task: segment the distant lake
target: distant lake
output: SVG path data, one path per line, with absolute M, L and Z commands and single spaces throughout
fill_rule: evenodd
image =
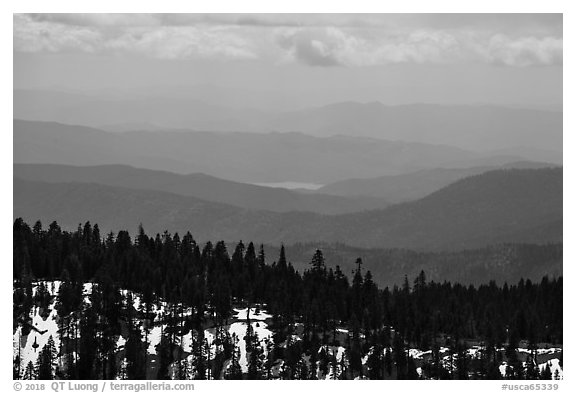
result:
M 253 183 L 253 184 L 261 186 L 276 188 L 295 189 L 299 189 L 316 190 L 322 187 L 324 184 L 309 183 L 299 182 L 292 182 L 288 181 L 288 182 L 261 183 Z

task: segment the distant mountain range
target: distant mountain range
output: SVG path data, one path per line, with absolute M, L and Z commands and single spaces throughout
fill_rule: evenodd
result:
M 257 123 L 266 113 L 252 109 L 244 108 L 235 109 L 207 103 L 197 99 L 173 97 L 165 97 L 131 99 L 122 97 L 109 97 L 105 98 L 81 94 L 50 91 L 24 90 L 14 90 L 14 118 L 37 121 L 49 121 L 97 127 L 103 126 L 120 130 L 157 129 L 155 125 L 159 125 L 165 129 L 183 128 L 210 131 L 261 131 L 252 126 L 251 118 Z
M 313 193 L 305 194 L 281 188 L 273 188 L 229 181 L 199 173 L 187 175 L 182 175 L 169 172 L 135 168 L 122 165 L 108 165 L 83 167 L 49 164 L 14 164 L 14 177 L 24 180 L 54 183 L 65 183 L 76 182 L 89 183 L 140 190 L 149 190 L 162 191 L 185 196 L 190 196 L 213 202 L 224 203 L 248 209 L 273 211 L 278 212 L 305 211 L 326 214 L 339 214 L 383 208 L 390 204 L 381 198 L 361 197 L 343 197 Z
M 308 242 L 312 241 L 339 242 L 359 247 L 385 248 L 398 247 L 426 250 L 455 250 L 506 242 L 524 242 L 541 243 L 562 241 L 562 168 L 543 169 L 516 169 L 492 171 L 460 180 L 419 200 L 365 212 L 329 216 L 306 212 L 280 213 L 245 209 L 192 197 L 157 191 L 139 190 L 88 183 L 51 183 L 14 179 L 14 217 L 22 217 L 29 222 L 39 219 L 45 222 L 56 220 L 65 227 L 76 228 L 79 223 L 87 221 L 98 222 L 104 231 L 125 228 L 134 231 L 141 222 L 148 232 L 178 231 L 183 232 L 190 230 L 199 241 L 222 239 L 228 241 L 247 240 L 269 244 Z
M 464 168 L 438 168 L 423 170 L 412 173 L 367 179 L 349 179 L 329 184 L 317 189 L 317 193 L 346 197 L 356 197 L 360 196 L 378 198 L 382 198 L 392 203 L 396 203 L 419 199 L 452 183 L 463 178 L 484 173 L 492 170 L 503 169 L 535 169 L 555 166 L 554 164 L 522 161 L 496 166 L 488 166 Z
M 112 133 L 93 128 L 55 123 L 14 120 L 14 163 L 43 163 L 84 166 L 91 165 L 120 164 L 149 169 L 162 170 L 184 174 L 203 173 L 225 179 L 249 183 L 278 182 L 300 182 L 324 184 L 351 178 L 367 178 L 408 173 L 424 169 L 499 165 L 524 160 L 524 156 L 510 155 L 486 155 L 447 146 L 418 143 L 398 142 L 370 138 L 337 136 L 320 138 L 297 133 L 275 133 L 267 134 L 231 132 L 227 133 L 179 131 L 163 132 L 142 131 L 138 132 Z
M 526 159 L 560 163 L 562 159 L 562 112 L 483 105 L 442 105 L 420 104 L 390 106 L 375 102 L 368 103 L 344 102 L 284 112 L 241 107 L 242 102 L 235 102 L 233 106 L 217 105 L 204 102 L 201 97 L 167 96 L 144 96 L 139 98 L 117 97 L 108 98 L 50 91 L 14 90 L 14 118 L 38 121 L 50 121 L 104 128 L 112 130 L 143 129 L 147 130 L 178 129 L 207 131 L 270 132 L 296 132 L 317 136 L 333 136 L 337 135 L 375 137 L 380 139 L 448 145 L 470 150 L 483 151 L 511 149 L 522 155 L 533 154 Z
M 562 152 L 562 113 L 482 105 L 474 106 L 450 106 L 423 104 L 388 106 L 378 102 L 368 103 L 345 102 L 281 114 L 273 123 L 273 129 L 297 131 L 312 135 L 324 136 L 337 134 L 378 137 L 394 140 L 413 141 L 428 143 L 444 144 L 472 150 L 495 150 L 505 148 L 537 146 L 541 149 Z

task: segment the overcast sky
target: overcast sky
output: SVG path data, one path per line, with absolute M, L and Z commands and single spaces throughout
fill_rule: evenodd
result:
M 110 14 L 15 14 L 14 19 L 14 88 L 51 88 L 65 90 L 89 90 L 112 89 L 122 91 L 168 88 L 206 84 L 250 90 L 265 90 L 296 97 L 303 92 L 317 103 L 351 100 L 365 101 L 378 100 L 390 104 L 419 102 L 476 104 L 481 103 L 558 108 L 562 103 L 562 16 L 558 14 L 316 14 L 299 15 L 283 14 L 234 15 L 226 14 Z

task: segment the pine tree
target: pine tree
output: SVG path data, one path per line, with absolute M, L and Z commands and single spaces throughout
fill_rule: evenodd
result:
M 272 379 L 272 374 L 271 370 L 275 360 L 274 356 L 274 341 L 269 337 L 270 338 L 265 338 L 264 340 L 266 351 L 265 361 L 263 367 L 264 365 L 265 375 L 265 379 L 268 380 Z
M 549 363 L 547 363 L 544 369 L 540 375 L 540 379 L 543 380 L 552 380 L 553 378 L 553 377 Z
M 283 244 L 281 246 L 280 253 L 277 265 L 281 273 L 282 273 L 287 270 L 287 261 L 285 253 L 285 248 Z
M 389 378 L 392 374 L 393 359 L 392 358 L 392 351 L 386 347 L 384 357 L 384 367 L 387 375 Z
M 338 361 L 336 355 L 336 349 L 333 349 L 331 354 L 329 358 L 330 367 L 331 371 L 331 376 L 333 380 L 339 379 Z
M 523 379 L 522 366 L 518 357 L 517 348 L 518 350 L 518 338 L 516 334 L 516 331 L 512 331 L 508 344 L 505 350 L 505 354 L 507 358 L 506 379 Z
M 54 379 L 54 376 L 52 368 L 52 361 L 53 363 L 52 355 L 52 351 L 46 344 L 41 351 L 38 357 L 36 369 L 37 369 L 37 375 L 39 380 L 50 380 Z
M 344 380 L 348 379 L 347 376 L 348 370 L 345 358 L 345 356 L 342 356 L 340 360 L 340 364 L 339 365 L 340 371 L 339 378 L 340 380 Z
M 317 249 L 314 254 L 310 264 L 311 264 L 312 268 L 312 272 L 321 275 L 325 273 L 326 269 L 325 264 L 325 260 L 323 254 L 321 250 Z
M 172 351 L 172 343 L 167 335 L 163 334 L 161 336 L 159 345 L 157 347 L 157 351 L 159 359 L 159 365 L 157 373 L 157 378 L 163 380 L 170 379 L 169 371 L 169 367 L 173 360 Z
M 234 333 L 232 336 L 232 342 L 233 348 L 231 361 L 227 372 L 225 376 L 227 380 L 228 379 L 234 380 L 238 380 L 242 379 L 242 370 L 239 362 L 241 354 L 237 344 L 238 340 Z
M 209 345 L 208 341 L 206 337 L 204 340 L 204 351 L 206 355 L 207 373 L 207 378 L 208 380 L 213 379 L 212 372 L 212 366 L 211 368 L 212 360 L 212 352 L 210 344 Z
M 407 368 L 406 379 L 409 380 L 414 380 L 419 379 L 419 377 L 414 360 L 411 356 L 409 356 L 407 362 Z
M 457 373 L 457 379 L 464 380 L 469 379 L 468 372 L 469 364 L 467 356 L 467 350 L 465 344 L 460 343 L 456 339 L 457 345 L 456 343 L 457 357 L 456 363 Z
M 206 348 L 204 344 L 204 331 L 200 328 L 196 333 L 192 345 L 192 353 L 193 357 L 192 361 L 192 365 L 194 373 L 194 379 L 200 380 L 204 380 L 207 378 L 206 373 L 208 366 L 206 356 Z
M 261 270 L 265 268 L 265 256 L 264 245 L 262 244 L 261 243 L 258 255 L 258 261 L 259 269 Z
M 540 379 L 540 372 L 537 361 L 536 354 L 537 349 L 535 344 L 531 343 L 529 347 L 531 353 L 527 356 L 525 369 L 525 378 L 529 380 L 535 380 Z
M 80 321 L 80 340 L 79 353 L 80 357 L 78 365 L 79 379 L 95 379 L 94 370 L 95 372 L 94 366 L 99 348 L 99 343 L 96 336 L 97 326 L 97 320 L 98 316 L 92 306 L 89 306 Z
M 31 361 L 29 361 L 25 369 L 24 374 L 22 377 L 22 379 L 27 380 L 35 380 L 36 378 L 36 371 Z
M 368 366 L 368 375 L 369 379 L 374 380 L 378 380 L 383 379 L 384 360 L 382 354 L 382 349 L 380 345 L 377 345 L 372 348 L 372 350 L 369 354 L 366 363 L 367 368 Z
M 305 380 L 309 378 L 309 372 L 308 367 L 305 360 L 304 359 L 300 359 L 297 364 L 296 367 L 296 373 L 297 379 L 301 380 Z
M 247 379 L 253 380 L 262 379 L 262 373 L 264 361 L 264 354 L 261 346 L 256 336 L 255 341 L 252 345 L 251 350 L 248 355 L 248 370 Z
M 127 378 L 132 380 L 135 379 L 146 379 L 146 367 L 145 362 L 144 347 L 139 330 L 132 330 L 127 341 L 125 346 L 126 360 L 126 368 Z

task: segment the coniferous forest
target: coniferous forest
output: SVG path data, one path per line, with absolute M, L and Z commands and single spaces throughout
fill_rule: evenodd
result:
M 562 312 L 563 278 L 543 276 L 540 280 L 522 279 L 501 284 L 491 281 L 476 286 L 428 280 L 426 270 L 391 287 L 379 287 L 359 257 L 351 276 L 325 258 L 318 248 L 304 270 L 296 270 L 283 246 L 278 255 L 268 255 L 264 245 L 250 243 L 196 242 L 191 232 L 148 235 L 141 226 L 138 232 L 101 233 L 98 225 L 87 222 L 74 231 L 63 230 L 55 221 L 46 226 L 39 221 L 33 224 L 17 218 L 13 225 L 13 322 L 15 344 L 13 370 L 14 379 L 558 379 L 562 378 L 563 317 Z

